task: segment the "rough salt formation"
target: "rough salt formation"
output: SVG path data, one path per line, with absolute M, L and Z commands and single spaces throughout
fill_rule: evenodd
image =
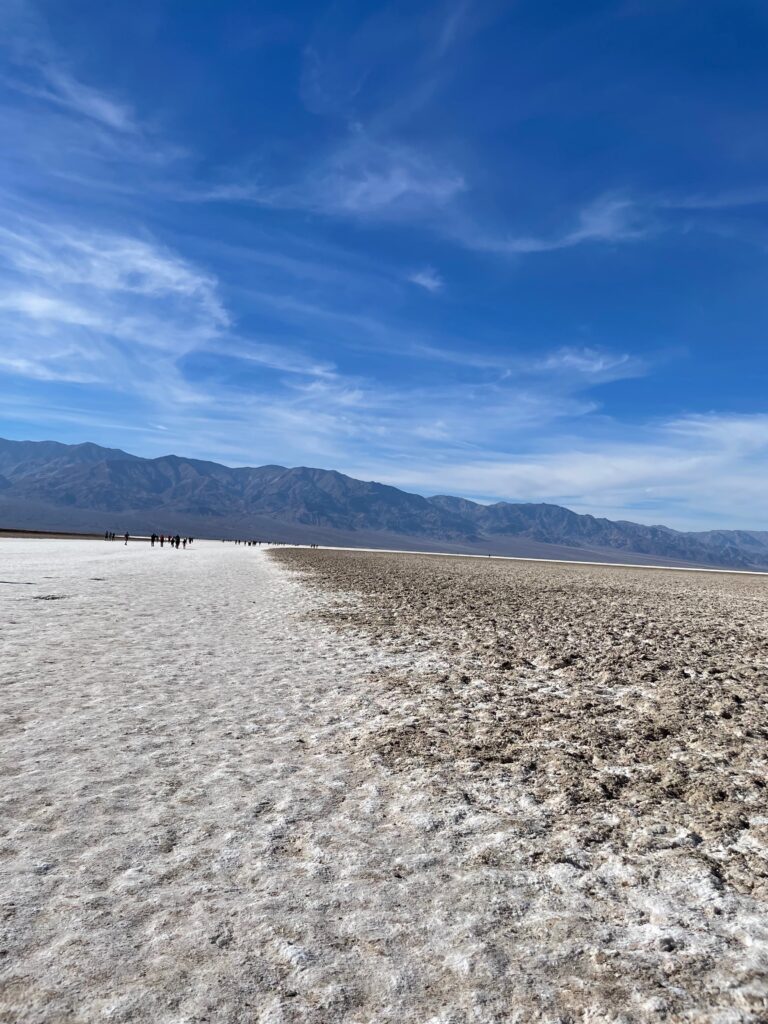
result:
M 399 885 L 430 934 L 417 939 L 418 924 L 395 941 L 410 948 L 410 995 L 400 1019 L 442 1021 L 642 1022 L 656 1020 L 725 1024 L 768 1021 L 768 579 L 756 577 L 358 552 L 282 550 L 273 556 L 337 598 L 319 614 L 348 637 L 371 642 L 385 655 L 417 657 L 398 669 L 378 671 L 348 700 L 343 712 L 351 727 L 336 749 L 349 751 L 364 771 L 383 771 L 387 792 L 418 793 L 421 815 L 399 818 L 405 831 L 421 830 L 425 862 L 404 867 Z M 382 919 L 382 955 L 392 955 L 392 936 Z M 349 1020 L 391 1019 L 363 1013 Z

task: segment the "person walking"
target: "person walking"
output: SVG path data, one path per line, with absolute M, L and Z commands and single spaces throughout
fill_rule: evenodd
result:
M 124 538 L 124 546 L 127 546 L 129 538 L 129 533 L 125 531 Z

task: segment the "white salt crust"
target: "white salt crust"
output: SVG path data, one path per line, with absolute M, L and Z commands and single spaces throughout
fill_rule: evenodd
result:
M 203 542 L 180 552 L 116 542 L 0 540 L 0 768 L 2 772 L 0 1020 L 17 1023 L 153 1021 L 169 1024 L 384 1022 L 442 1024 L 578 1020 L 595 1024 L 668 1019 L 724 1024 L 763 1020 L 755 1009 L 765 991 L 767 921 L 764 906 L 719 892 L 683 848 L 674 850 L 650 883 L 619 856 L 586 877 L 568 862 L 538 867 L 528 861 L 518 835 L 535 827 L 538 809 L 525 803 L 487 810 L 435 792 L 418 774 L 396 774 L 355 749 L 352 733 L 366 728 L 365 690 L 373 670 L 425 666 L 418 652 L 385 656 L 360 639 L 340 636 L 311 618 L 328 601 L 253 549 Z M 566 954 L 578 943 L 579 921 L 618 890 L 638 912 L 638 924 L 615 938 L 635 956 L 664 957 L 658 942 L 671 939 L 686 956 L 708 948 L 732 998 L 708 1009 L 690 992 L 685 1014 L 669 1018 L 663 994 L 636 991 L 629 1005 L 609 1006 L 568 974 Z M 723 929 L 740 940 L 738 964 L 726 949 Z M 521 922 L 521 945 L 510 948 L 510 922 Z M 599 956 L 622 955 L 607 934 Z M 706 926 L 715 908 L 724 927 Z

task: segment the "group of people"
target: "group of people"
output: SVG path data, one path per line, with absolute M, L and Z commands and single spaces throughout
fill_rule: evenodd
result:
M 189 543 L 190 547 L 193 542 L 193 538 L 181 537 L 178 535 L 169 535 L 167 538 L 164 534 L 158 535 L 154 532 L 149 539 L 153 548 L 157 542 L 162 548 L 166 542 L 177 549 L 181 546 L 184 550 Z
M 181 546 L 185 550 L 188 544 L 191 546 L 194 538 L 177 535 L 159 535 L 153 532 L 150 536 L 150 543 L 153 548 L 157 542 L 162 548 L 167 543 L 172 547 L 177 549 Z M 109 531 L 105 531 L 104 538 L 105 541 L 114 541 L 116 538 L 116 533 Z M 130 534 L 126 531 L 123 536 L 125 546 L 130 541 Z
M 150 543 L 153 548 L 158 542 L 160 547 L 164 547 L 166 543 L 177 550 L 180 546 L 184 549 L 193 543 L 194 537 L 182 537 L 178 534 L 174 535 L 157 534 L 153 532 L 150 536 Z M 288 545 L 287 542 L 269 540 L 269 541 L 222 538 L 222 543 L 232 543 L 236 545 L 255 546 L 260 547 L 262 544 L 272 546 Z M 105 530 L 104 541 L 115 541 L 116 533 Z M 126 546 L 131 538 L 130 533 L 126 532 L 122 537 Z M 290 545 L 288 546 L 304 546 L 314 549 L 319 548 L 318 544 L 313 543 L 306 545 Z

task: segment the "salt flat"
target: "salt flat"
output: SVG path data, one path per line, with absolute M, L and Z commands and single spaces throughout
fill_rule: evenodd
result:
M 625 800 L 627 765 L 584 761 L 558 776 L 568 725 L 541 710 L 560 704 L 588 719 L 587 708 L 566 698 L 591 680 L 596 721 L 614 682 L 547 659 L 521 626 L 532 665 L 500 668 L 536 727 L 524 740 L 539 758 L 485 758 L 510 708 L 483 653 L 492 612 L 472 561 L 459 570 L 424 570 L 418 557 L 280 552 L 281 561 L 312 574 L 298 577 L 253 548 L 198 542 L 188 552 L 100 542 L 8 540 L 0 546 L 2 830 L 0 853 L 3 934 L 0 1013 L 2 1021 L 317 1022 L 637 1022 L 663 1019 L 728 1024 L 766 1020 L 767 927 L 764 835 L 768 812 L 758 782 L 765 771 L 765 738 L 751 695 L 765 695 L 765 583 L 734 590 L 723 578 L 699 600 L 676 590 L 662 599 L 680 610 L 671 645 L 692 653 L 680 624 L 692 609 L 717 648 L 727 617 L 735 619 L 723 700 L 711 723 L 713 735 L 727 723 L 730 761 L 719 743 L 697 751 L 725 781 L 721 822 L 671 814 L 669 792 L 660 807 Z M 615 800 L 578 801 L 564 780 L 581 774 L 586 787 L 615 775 Z M 559 578 L 551 585 L 566 591 L 551 632 L 557 647 L 566 628 L 577 646 L 586 642 L 562 609 L 581 596 Z M 595 575 L 595 625 L 605 627 L 605 585 Z M 544 618 L 536 589 L 514 565 L 532 612 Z M 685 750 L 664 747 L 673 768 L 685 763 Z M 752 718 L 745 726 L 733 696 L 737 689 Z M 612 591 L 609 619 L 621 624 L 621 607 Z

